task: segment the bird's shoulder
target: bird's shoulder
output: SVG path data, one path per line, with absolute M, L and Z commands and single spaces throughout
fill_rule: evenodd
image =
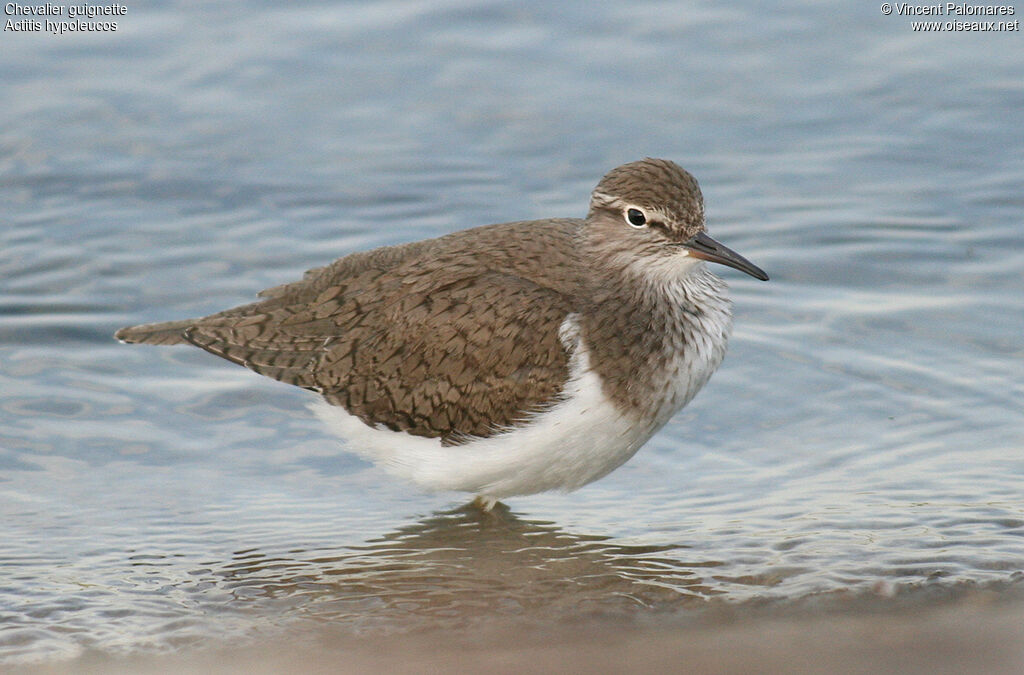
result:
M 272 301 L 264 306 L 298 305 L 315 302 L 318 297 L 334 294 L 356 293 L 365 297 L 375 295 L 382 300 L 391 289 L 403 293 L 439 288 L 458 280 L 484 278 L 492 272 L 519 278 L 562 293 L 573 293 L 578 269 L 575 241 L 584 221 L 577 219 L 550 219 L 538 221 L 522 221 L 485 226 L 459 231 L 440 237 L 353 253 L 325 266 L 307 270 L 302 280 L 267 289 L 259 294 L 262 298 Z

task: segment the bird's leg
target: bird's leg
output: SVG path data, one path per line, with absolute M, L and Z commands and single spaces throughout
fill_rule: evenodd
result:
M 483 495 L 477 495 L 470 504 L 470 506 L 478 509 L 485 513 L 490 513 L 499 502 L 496 498 L 490 497 Z

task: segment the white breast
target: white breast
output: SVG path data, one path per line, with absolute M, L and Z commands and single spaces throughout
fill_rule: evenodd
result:
M 666 331 L 664 346 L 666 365 L 661 399 L 657 412 L 651 411 L 659 420 L 658 429 L 689 402 L 707 382 L 723 360 L 732 327 L 731 305 L 725 283 L 702 265 L 686 277 L 672 279 L 660 285 L 657 290 L 668 304 L 677 308 L 697 306 L 700 312 L 680 312 L 674 329 Z
M 340 408 L 320 400 L 311 407 L 332 430 L 347 440 L 348 449 L 376 463 L 389 472 L 428 489 L 465 491 L 493 499 L 552 490 L 572 490 L 598 479 L 623 464 L 701 388 L 721 360 L 728 331 L 728 308 L 725 304 L 725 325 L 715 326 L 709 335 L 681 349 L 666 343 L 666 349 L 675 350 L 655 414 L 643 417 L 621 412 L 603 392 L 600 379 L 590 366 L 590 355 L 580 338 L 576 314 L 566 316 L 559 335 L 570 354 L 570 376 L 559 402 L 546 411 L 530 416 L 522 425 L 486 438 L 477 438 L 463 445 L 444 447 L 439 440 L 369 426 Z

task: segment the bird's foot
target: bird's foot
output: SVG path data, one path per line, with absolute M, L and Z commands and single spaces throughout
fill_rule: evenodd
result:
M 491 513 L 495 507 L 501 503 L 495 498 L 483 495 L 477 495 L 469 505 L 470 507 L 475 508 L 484 513 Z

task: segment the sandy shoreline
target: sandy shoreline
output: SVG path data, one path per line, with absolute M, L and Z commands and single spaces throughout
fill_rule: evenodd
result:
M 69 662 L 18 667 L 11 672 L 27 675 L 209 673 L 379 673 L 469 672 L 500 673 L 540 672 L 833 673 L 974 673 L 996 675 L 1024 672 L 1024 601 L 997 593 L 978 590 L 953 601 L 923 604 L 918 600 L 893 598 L 888 612 L 883 600 L 859 602 L 847 612 L 810 610 L 781 615 L 775 610 L 715 611 L 683 624 L 620 628 L 600 622 L 543 631 L 492 627 L 478 635 L 420 634 L 359 640 L 325 626 L 321 630 L 247 648 L 222 648 L 155 656 L 114 657 L 92 653 Z

